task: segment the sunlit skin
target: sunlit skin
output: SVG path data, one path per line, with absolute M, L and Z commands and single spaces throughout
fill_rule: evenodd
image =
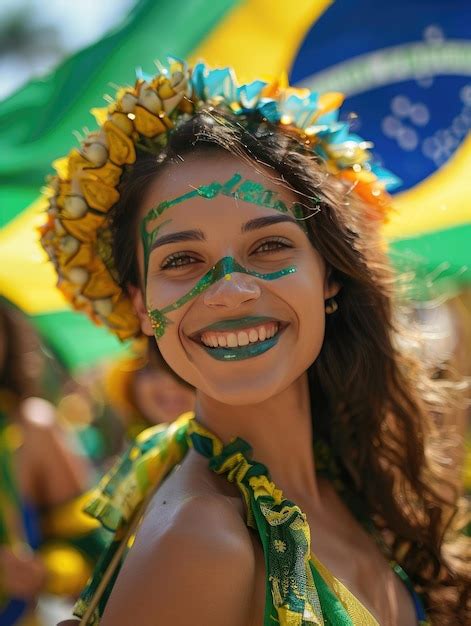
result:
M 136 374 L 133 381 L 133 395 L 136 406 L 150 424 L 155 424 L 172 421 L 183 413 L 194 409 L 194 390 L 180 382 L 168 372 L 162 369 L 148 368 Z
M 218 197 L 210 201 L 201 197 L 174 206 L 156 220 L 152 229 L 162 225 L 158 236 L 167 238 L 150 256 L 144 297 L 144 288 L 131 287 L 133 302 L 145 335 L 153 336 L 148 309 L 163 309 L 186 294 L 220 258 L 233 257 L 241 266 L 262 273 L 274 272 L 284 267 L 296 266 L 296 272 L 268 282 L 250 274 L 233 272 L 229 281 L 223 278 L 194 298 L 168 314 L 169 323 L 157 346 L 172 369 L 196 388 L 197 419 L 226 443 L 236 435 L 251 443 L 254 458 L 269 467 L 271 478 L 289 500 L 296 502 L 306 514 L 311 530 L 312 551 L 385 626 L 414 626 L 414 611 L 407 591 L 393 573 L 372 539 L 361 529 L 328 481 L 316 476 L 312 442 L 315 435 L 315 399 L 310 403 L 307 370 L 319 354 L 325 335 L 325 300 L 335 296 L 341 287 L 330 279 L 330 271 L 304 231 L 290 215 L 229 197 Z M 231 618 L 218 620 L 206 607 L 207 598 L 191 600 L 208 620 L 204 622 L 257 626 L 262 622 L 265 597 L 264 564 L 260 544 L 245 527 L 243 506 L 237 489 L 208 468 L 207 460 L 191 449 L 180 467 L 159 489 L 136 537 L 102 619 L 103 626 L 126 624 L 129 596 L 134 598 L 133 609 L 142 624 L 182 623 L 177 599 L 185 595 L 185 581 L 179 575 L 179 589 L 171 590 L 154 563 L 166 555 L 161 542 L 171 525 L 180 523 L 183 506 L 192 537 L 204 537 L 209 532 L 213 544 L 221 532 L 231 533 L 240 548 L 241 560 L 233 563 L 233 571 L 246 568 L 241 584 L 248 578 L 249 589 L 240 588 L 233 603 L 228 589 Z M 140 208 L 140 221 L 158 204 L 204 184 L 228 180 L 234 171 L 277 191 L 288 207 L 299 200 L 295 193 L 280 183 L 279 176 L 261 164 L 249 163 L 222 152 L 209 155 L 193 154 L 165 168 L 150 187 Z M 239 361 L 219 362 L 208 353 L 208 346 L 201 345 L 202 331 L 231 319 L 235 327 L 246 322 L 240 320 L 262 318 L 280 328 L 277 344 L 261 355 Z M 212 560 L 207 572 L 199 554 L 185 544 L 185 569 L 189 567 L 188 594 L 194 584 L 194 576 L 209 576 L 219 570 Z M 222 594 L 228 563 L 220 562 L 220 573 L 214 574 Z M 138 259 L 141 278 L 144 276 L 143 250 L 136 231 Z M 240 620 L 234 615 L 247 596 Z M 165 596 L 158 596 L 159 583 L 166 587 Z M 249 542 L 247 562 L 244 542 Z M 147 616 L 158 615 L 162 623 Z M 152 594 L 146 581 L 152 579 Z

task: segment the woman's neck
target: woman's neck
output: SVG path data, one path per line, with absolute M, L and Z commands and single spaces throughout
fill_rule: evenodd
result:
M 307 375 L 306 373 L 283 392 L 258 404 L 234 406 L 221 403 L 206 395 L 198 393 L 196 413 L 199 421 L 226 444 L 235 437 L 241 437 L 253 447 L 253 459 L 266 465 L 276 486 L 281 489 L 286 497 L 296 502 L 301 498 L 308 498 L 314 504 L 319 502 L 319 494 L 315 470 L 311 411 Z

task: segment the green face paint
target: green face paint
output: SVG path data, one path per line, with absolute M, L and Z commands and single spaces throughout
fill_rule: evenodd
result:
M 140 232 L 144 250 L 144 268 L 145 278 L 144 285 L 147 286 L 147 272 L 150 254 L 160 228 L 170 221 L 165 222 L 152 231 L 148 233 L 148 224 L 162 215 L 165 210 L 195 197 L 202 197 L 208 199 L 212 199 L 220 195 L 231 197 L 237 200 L 241 200 L 285 213 L 291 211 L 296 218 L 302 220 L 303 216 L 302 204 L 294 203 L 289 208 L 278 196 L 278 192 L 268 189 L 261 184 L 247 179 L 245 181 L 240 173 L 236 173 L 225 183 L 214 182 L 207 185 L 203 185 L 189 192 L 171 200 L 165 200 L 149 211 L 141 223 Z M 300 225 L 305 231 L 305 222 L 300 220 Z
M 270 273 L 262 273 L 246 269 L 242 266 L 232 257 L 224 257 L 217 262 L 196 284 L 189 292 L 170 305 L 162 309 L 155 309 L 148 312 L 151 320 L 155 335 L 157 339 L 161 338 L 165 331 L 167 325 L 170 321 L 165 315 L 182 306 L 203 292 L 216 282 L 222 279 L 231 280 L 231 273 L 241 273 L 250 275 L 260 279 L 271 281 L 296 272 L 296 267 L 292 266 Z
M 290 207 L 282 200 L 278 198 L 278 192 L 272 190 L 267 188 L 262 184 L 247 179 L 243 181 L 243 176 L 239 173 L 235 173 L 229 180 L 224 183 L 214 182 L 207 185 L 203 185 L 183 195 L 171 200 L 162 201 L 158 206 L 151 209 L 143 221 L 146 226 L 151 221 L 159 217 L 167 209 L 195 197 L 202 197 L 208 199 L 212 199 L 220 195 L 229 197 L 279 211 L 287 214 L 290 210 L 297 219 L 303 219 L 303 214 L 302 205 L 296 202 Z M 304 222 L 301 222 L 302 227 L 305 227 Z
M 140 227 L 141 238 L 143 246 L 144 266 L 144 288 L 147 292 L 147 278 L 150 254 L 154 243 L 160 230 L 164 225 L 169 224 L 171 220 L 166 221 L 149 233 L 147 230 L 147 217 L 142 220 Z
M 148 227 L 149 223 L 162 215 L 164 211 L 176 205 L 196 197 L 211 199 L 221 195 L 276 210 L 283 213 L 292 213 L 296 218 L 301 220 L 304 216 L 301 204 L 295 202 L 290 207 L 278 197 L 278 192 L 267 188 L 263 184 L 243 178 L 242 174 L 236 173 L 224 183 L 214 182 L 207 185 L 203 185 L 187 193 L 170 200 L 163 201 L 149 212 L 141 222 L 140 231 L 144 253 L 144 285 L 147 292 L 147 276 L 151 251 L 160 230 L 170 219 L 149 232 Z M 241 266 L 231 257 L 225 257 L 218 262 L 206 275 L 202 277 L 191 291 L 172 305 L 161 310 L 154 310 L 149 312 L 157 339 L 163 335 L 168 320 L 165 314 L 181 306 L 196 296 L 225 275 L 235 271 L 252 275 L 265 280 L 273 280 L 296 271 L 294 266 L 268 274 L 262 274 L 247 270 Z M 300 226 L 305 230 L 305 222 L 300 220 Z

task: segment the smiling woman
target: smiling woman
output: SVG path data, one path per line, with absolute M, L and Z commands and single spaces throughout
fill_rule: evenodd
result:
M 400 625 L 465 623 L 469 616 L 469 548 L 464 543 L 458 559 L 451 521 L 458 505 L 453 473 L 437 443 L 453 385 L 432 380 L 411 352 L 395 314 L 394 281 L 379 228 L 388 204 L 381 179 L 389 175 L 370 163 L 366 142 L 350 136 L 332 112 L 339 104 L 338 94 L 299 94 L 260 82 L 236 88 L 231 72 L 194 68 L 178 109 L 156 108 L 155 98 L 177 96 L 186 68 L 177 69 L 122 93 L 107 113 L 101 133 L 87 139 L 80 153 L 72 152 L 53 184 L 51 206 L 42 241 L 56 263 L 62 288 L 75 305 L 109 326 L 122 337 L 140 334 L 154 336 L 160 353 L 176 374 L 197 389 L 196 416 L 185 414 L 174 423 L 145 431 L 103 483 L 88 510 L 116 535 L 75 609 L 83 624 L 195 625 L 214 626 Z
M 340 287 L 335 283 L 328 287 L 325 264 L 311 244 L 301 221 L 296 220 L 288 207 L 299 205 L 297 194 L 282 184 L 280 177 L 266 166 L 242 160 L 214 144 L 210 147 L 202 142 L 194 153 L 175 147 L 180 158 L 174 161 L 170 156 L 148 187 L 141 204 L 142 259 L 137 270 L 147 283 L 143 290 L 130 287 L 143 332 L 157 336 L 161 353 L 172 368 L 197 388 L 227 404 L 249 404 L 267 399 L 281 392 L 313 362 L 319 353 L 324 333 L 324 300 L 335 295 Z M 214 188 L 229 189 L 234 178 L 243 181 L 241 187 L 259 188 L 258 195 L 239 192 L 214 193 Z M 196 137 L 199 131 L 196 126 L 211 123 L 213 118 L 202 116 L 189 122 L 189 131 Z M 188 189 L 196 189 L 191 197 L 177 203 L 166 201 L 171 195 Z M 211 333 L 213 324 L 225 324 L 225 332 Z M 151 246 L 147 245 L 147 230 L 158 235 Z M 249 368 L 247 363 L 235 364 L 265 353 L 266 359 L 254 359 Z M 220 360 L 234 362 L 230 369 L 221 368 Z M 182 127 L 185 145 L 192 145 Z M 152 207 L 166 206 L 165 211 L 155 211 Z M 254 324 L 249 318 L 260 318 Z M 269 196 L 271 202 L 261 202 Z

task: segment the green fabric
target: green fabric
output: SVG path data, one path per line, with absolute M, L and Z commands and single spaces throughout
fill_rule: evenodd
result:
M 9 192 L 0 220 L 0 226 L 26 208 L 25 202 L 37 195 L 47 173 L 52 172 L 51 161 L 68 152 L 73 142 L 72 131 L 94 124 L 89 113 L 90 108 L 104 105 L 103 94 L 114 91 L 110 84 L 134 84 L 135 70 L 141 67 L 150 73 L 154 60 L 170 54 L 183 58 L 189 56 L 199 44 L 232 7 L 238 4 L 238 0 L 194 0 L 184 5 L 184 19 L 182 19 L 182 8 L 172 0 L 140 0 L 121 26 L 94 44 L 68 58 L 53 72 L 47 76 L 30 82 L 0 104 L 0 187 L 8 186 Z
M 395 267 L 400 271 L 413 271 L 416 277 L 411 287 L 410 296 L 417 300 L 424 300 L 436 297 L 441 294 L 453 294 L 471 282 L 471 223 L 452 228 L 424 234 L 413 238 L 406 238 L 390 242 L 390 258 Z
M 105 358 L 111 359 L 127 352 L 129 348 L 127 343 L 121 343 L 105 328 L 96 326 L 82 313 L 68 310 L 29 317 L 55 356 L 63 366 L 70 370 L 80 370 L 93 365 Z
M 325 583 L 317 584 L 322 578 L 314 575 L 316 569 L 310 557 L 310 535 L 306 517 L 294 503 L 285 499 L 270 481 L 268 470 L 263 464 L 249 460 L 252 452 L 250 445 L 240 437 L 220 449 L 220 442 L 195 422 L 190 427 L 190 437 L 193 448 L 210 459 L 209 467 L 217 473 L 227 475 L 227 479 L 237 485 L 247 500 L 247 523 L 256 527 L 262 543 L 266 568 L 266 594 L 264 626 L 270 626 L 281 621 L 277 611 L 289 608 L 290 614 L 298 616 L 300 626 L 307 626 L 311 624 L 323 624 L 331 626 L 354 626 L 342 604 L 334 601 L 334 596 Z M 312 617 L 306 619 L 306 610 Z M 258 485 L 250 479 L 256 478 Z
M 140 0 L 122 24 L 99 41 L 67 59 L 47 76 L 31 81 L 0 104 L 0 227 L 6 225 L 36 199 L 47 174 L 52 172 L 51 162 L 69 151 L 74 142 L 72 131 L 95 125 L 88 109 L 100 106 L 106 92 L 114 92 L 110 84 L 133 83 L 135 76 L 135 68 L 142 67 L 144 71 L 151 71 L 153 59 L 170 54 L 187 57 L 241 0 L 193 0 L 184 7 L 184 19 L 181 19 L 181 9 L 171 0 Z M 394 243 L 392 248 L 401 252 L 408 250 L 409 258 L 418 262 L 412 267 L 419 267 L 419 279 L 441 266 L 443 258 L 451 259 L 450 265 L 436 283 L 440 292 L 457 289 L 471 280 L 468 242 L 471 234 L 471 225 L 463 226 Z M 79 321 L 79 315 L 55 313 L 51 317 L 46 314 L 32 318 L 45 333 L 45 338 L 67 367 L 73 369 L 90 366 L 105 355 L 113 356 L 122 350 L 117 340 L 103 328 L 95 330 L 90 322 Z M 417 280 L 416 296 L 423 299 L 427 295 Z M 469 270 L 461 271 L 466 264 Z M 79 341 L 74 341 L 80 331 Z
M 73 131 L 96 126 L 89 109 L 105 105 L 104 94 L 114 92 L 110 84 L 134 84 L 137 67 L 151 73 L 154 59 L 172 55 L 187 58 L 239 0 L 193 0 L 184 7 L 185 19 L 181 19 L 183 9 L 170 0 L 139 0 L 121 25 L 97 42 L 68 58 L 47 76 L 31 81 L 0 104 L 0 228 L 7 224 L 30 205 L 38 196 L 47 174 L 52 173 L 51 161 L 66 154 L 74 143 Z M 60 312 L 49 315 L 31 316 L 33 321 L 64 365 L 72 370 L 91 366 L 104 357 L 116 355 L 126 349 L 106 328 L 97 328 L 81 314 Z
M 312 563 L 311 564 L 311 568 L 316 586 L 320 593 L 321 603 L 325 624 L 325 626 L 355 626 L 349 616 L 347 615 L 343 606 L 339 600 L 329 588 L 321 576 Z
M 96 565 L 93 575 L 81 595 L 74 608 L 74 614 L 82 617 L 95 594 L 96 590 L 118 549 L 129 524 L 142 502 L 153 486 L 148 468 L 160 467 L 161 473 L 160 480 L 164 479 L 177 463 L 182 460 L 188 449 L 186 434 L 188 420 L 183 417 L 171 424 L 152 427 L 140 435 L 123 456 L 100 482 L 95 496 L 84 510 L 92 516 L 100 521 L 103 527 L 112 532 L 108 546 L 102 553 Z M 124 557 L 114 571 L 100 599 L 89 625 L 94 626 L 98 625 L 122 564 Z

